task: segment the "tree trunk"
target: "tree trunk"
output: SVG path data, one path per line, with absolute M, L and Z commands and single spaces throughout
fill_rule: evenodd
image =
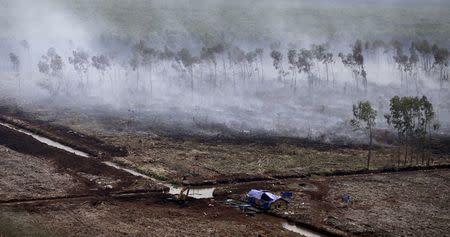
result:
M 371 155 L 372 149 L 372 129 L 373 128 L 369 127 L 369 150 L 368 155 L 367 166 L 367 170 L 371 169 L 370 168 Z
M 406 141 L 405 144 L 405 153 L 404 162 L 404 166 L 408 165 L 407 164 L 408 150 L 408 145 Z
M 223 54 L 222 56 L 222 62 L 224 73 L 224 79 L 222 80 L 227 81 L 227 73 L 225 61 Z
M 260 56 L 261 71 L 261 78 L 263 82 L 264 80 L 264 73 L 262 56 Z

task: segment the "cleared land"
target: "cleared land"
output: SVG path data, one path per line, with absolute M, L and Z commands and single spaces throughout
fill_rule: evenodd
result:
M 49 161 L 28 155 L 22 154 L 3 146 L 0 146 L 0 165 L 1 169 L 0 176 L 0 200 L 25 199 L 45 197 L 51 197 L 64 196 L 80 188 L 81 184 L 75 179 L 67 173 L 58 172 L 56 168 Z
M 149 181 L 100 165 L 98 158 L 87 158 L 77 157 L 77 164 L 72 160 L 73 156 L 38 143 L 25 135 L 0 127 L 1 136 L 0 143 L 6 146 L 0 146 L 1 169 L 0 182 L 0 236 L 122 236 L 126 234 L 136 236 L 162 235 L 167 236 L 193 235 L 200 236 L 256 236 L 297 236 L 282 228 L 282 219 L 266 216 L 249 217 L 237 210 L 211 200 L 191 200 L 184 207 L 168 201 L 169 196 L 161 193 L 161 189 Z M 146 197 L 124 196 L 114 198 L 108 194 L 135 192 L 141 193 L 147 191 Z M 105 191 L 104 185 L 110 185 L 113 187 Z M 69 199 L 69 197 L 84 195 L 80 198 Z M 31 154 L 25 155 L 16 151 Z
M 269 189 L 276 192 L 285 191 L 292 191 L 294 196 L 287 210 L 278 211 L 276 214 L 294 222 L 327 230 L 336 233 L 342 233 L 367 236 L 445 236 L 450 230 L 449 222 L 450 218 L 449 211 L 450 196 L 446 194 L 450 191 L 450 170 L 421 171 L 367 175 L 356 175 L 337 177 L 323 177 L 317 176 L 303 179 L 267 182 L 256 182 L 243 185 L 232 185 L 217 190 L 217 197 L 227 198 L 225 197 L 239 198 L 247 192 L 249 188 Z M 351 201 L 347 204 L 342 199 L 344 194 L 350 195 Z
M 22 226 L 55 236 L 122 236 L 126 235 L 139 236 L 187 236 L 191 235 L 198 236 L 297 236 L 296 234 L 283 229 L 279 219 L 264 215 L 249 217 L 235 209 L 217 203 L 206 201 L 198 201 L 190 203 L 184 207 L 171 203 L 164 203 L 147 199 L 141 201 L 137 200 L 130 202 L 101 202 L 93 204 L 89 202 L 58 203 L 5 209 L 0 207 L 2 214 L 0 220 L 5 224 L 11 224 L 17 228 Z
M 334 145 L 323 142 L 304 139 L 292 139 L 265 137 L 222 137 L 202 136 L 179 133 L 174 131 L 160 135 L 154 133 L 158 128 L 146 128 L 140 123 L 118 116 L 104 116 L 91 112 L 81 113 L 73 111 L 60 112 L 56 115 L 48 110 L 40 110 L 22 117 L 29 117 L 30 122 L 23 125 L 38 130 L 52 130 L 53 134 L 58 133 L 57 138 L 89 150 L 101 150 L 105 153 L 109 153 L 114 161 L 159 179 L 180 183 L 183 178 L 185 183 L 196 184 L 220 182 L 230 182 L 235 179 L 246 180 L 276 177 L 299 176 L 315 173 L 332 173 L 338 171 L 350 172 L 365 169 L 367 160 L 367 147 L 363 145 L 342 144 Z M 397 166 L 397 148 L 393 146 L 379 146 L 374 150 L 370 169 L 377 169 L 392 168 Z M 449 139 L 435 140 L 434 149 L 426 153 L 431 159 L 431 165 L 450 164 Z M 377 135 L 380 141 L 388 142 L 393 139 L 381 132 Z M 421 166 L 421 157 L 416 156 L 413 161 L 413 165 Z M 73 134 L 85 134 L 95 141 L 93 146 L 85 136 L 73 136 Z M 10 111 L 7 113 L 16 116 L 20 113 Z M 121 149 L 128 152 L 116 152 Z M 37 120 L 53 122 L 37 122 Z M 109 145 L 94 145 L 104 143 Z
M 304 141 L 297 144 L 283 140 L 268 140 L 250 143 L 246 140 L 220 139 L 207 139 L 195 136 L 159 136 L 146 132 L 132 132 L 134 128 L 129 126 L 125 132 L 107 128 L 119 124 L 112 122 L 121 120 L 71 116 L 60 116 L 51 123 L 38 120 L 39 114 L 12 113 L 4 111 L 3 115 L 16 125 L 44 134 L 91 153 L 93 157 L 84 159 L 45 146 L 22 134 L 0 127 L 0 156 L 7 176 L 1 176 L 1 194 L 3 200 L 87 194 L 89 196 L 78 199 L 47 200 L 22 203 L 3 203 L 1 207 L 0 228 L 6 236 L 28 233 L 37 235 L 118 236 L 128 232 L 136 236 L 157 235 L 177 236 L 186 234 L 229 236 L 237 235 L 288 236 L 294 234 L 282 228 L 283 219 L 315 230 L 344 236 L 355 235 L 373 236 L 424 235 L 442 236 L 449 232 L 449 182 L 449 169 L 393 173 L 338 176 L 317 176 L 295 179 L 273 179 L 274 177 L 336 171 L 350 171 L 365 168 L 366 150 L 364 146 L 329 145 Z M 160 179 L 180 182 L 183 177 L 196 184 L 206 181 L 230 180 L 236 184 L 220 185 L 215 192 L 215 200 L 192 200 L 184 207 L 168 201 L 169 196 L 161 194 L 161 188 L 151 182 L 101 165 L 102 160 L 113 160 Z M 275 218 L 265 214 L 249 216 L 222 203 L 227 198 L 240 199 L 251 188 L 267 189 L 275 192 L 290 191 L 295 195 L 287 209 L 274 212 Z M 373 168 L 393 167 L 396 162 L 388 148 L 377 148 Z M 112 197 L 108 194 L 141 191 L 157 194 L 143 197 Z M 433 153 L 433 164 L 448 164 L 448 156 L 445 149 Z M 29 181 L 23 186 L 21 172 L 29 172 Z M 349 194 L 353 199 L 348 205 L 342 201 L 343 194 Z M 259 177 L 273 180 L 257 181 Z M 113 189 L 104 189 L 109 184 Z M 438 147 L 446 144 L 441 142 Z

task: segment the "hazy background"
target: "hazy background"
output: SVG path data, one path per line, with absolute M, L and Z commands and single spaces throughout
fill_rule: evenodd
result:
M 421 75 L 420 91 L 400 87 L 400 76 L 393 63 L 386 59 L 379 65 L 375 60 L 365 59 L 369 83 L 367 92 L 355 90 L 350 71 L 344 67 L 337 56 L 339 52 L 350 53 L 350 46 L 356 39 L 367 40 L 398 40 L 405 44 L 405 52 L 411 40 L 426 39 L 448 48 L 450 44 L 450 1 L 393 0 L 375 1 L 340 0 L 336 1 L 326 0 L 303 1 L 283 0 L 279 1 L 259 0 L 222 1 L 216 0 L 174 0 L 144 1 L 106 0 L 14 1 L 0 0 L 0 98 L 26 107 L 41 106 L 48 109 L 77 111 L 97 116 L 113 116 L 133 120 L 141 130 L 175 130 L 190 133 L 214 134 L 225 133 L 267 133 L 279 135 L 319 138 L 328 141 L 364 138 L 363 134 L 353 132 L 348 123 L 351 116 L 351 105 L 362 99 L 369 99 L 379 112 L 378 125 L 381 129 L 387 126 L 382 117 L 388 108 L 388 100 L 395 95 L 427 95 L 433 102 L 442 126 L 441 132 L 448 134 L 450 121 L 448 84 L 442 90 L 432 75 Z M 199 82 L 193 95 L 187 83 L 176 83 L 180 76 L 169 63 L 165 72 L 151 72 L 152 90 L 137 91 L 134 72 L 128 66 L 132 45 L 142 39 L 151 47 L 161 49 L 167 45 L 173 52 L 187 47 L 195 57 L 201 48 L 223 42 L 249 51 L 259 47 L 264 48 L 263 66 L 265 83 L 255 79 L 239 84 L 237 89 L 226 83 L 218 88 Z M 270 44 L 274 42 L 279 42 L 286 61 L 286 52 L 289 47 L 308 47 L 312 44 L 328 43 L 335 56 L 334 71 L 335 84 L 323 84 L 316 86 L 311 92 L 303 78 L 298 78 L 298 87 L 295 91 L 287 84 L 279 81 L 270 58 Z M 78 76 L 67 60 L 75 49 L 84 49 L 90 56 L 98 54 L 115 54 L 113 65 L 104 77 L 93 70 L 89 71 L 90 84 L 83 90 L 77 90 Z M 64 60 L 64 83 L 71 93 L 63 95 L 53 96 L 39 85 L 43 75 L 38 72 L 37 64 L 50 47 L 54 47 Z M 8 55 L 11 51 L 21 58 L 21 73 L 13 72 Z M 21 40 L 27 40 L 31 46 L 29 52 L 20 45 Z M 207 68 L 198 68 L 196 75 L 202 70 L 207 73 Z

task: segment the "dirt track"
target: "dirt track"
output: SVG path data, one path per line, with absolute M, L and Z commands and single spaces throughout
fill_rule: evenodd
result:
M 0 144 L 18 152 L 38 157 L 52 164 L 57 172 L 69 174 L 79 183 L 72 193 L 102 192 L 109 191 L 144 190 L 162 190 L 162 187 L 155 184 L 148 180 L 143 179 L 110 167 L 101 163 L 99 159 L 81 157 L 46 145 L 37 141 L 30 136 L 17 132 L 0 125 Z

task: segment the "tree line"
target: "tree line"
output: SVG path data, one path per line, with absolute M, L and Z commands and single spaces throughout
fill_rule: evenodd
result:
M 405 167 L 408 163 L 411 166 L 415 164 L 430 165 L 431 156 L 426 152 L 431 146 L 431 135 L 438 130 L 440 126 L 435 116 L 433 106 L 426 96 L 419 97 L 405 96 L 403 97 L 395 96 L 390 99 L 390 106 L 389 113 L 385 114 L 384 117 L 388 125 L 395 129 L 397 133 L 397 137 L 400 144 L 397 154 L 397 166 L 400 167 L 402 162 Z M 377 111 L 374 109 L 369 101 L 361 101 L 353 106 L 353 118 L 350 122 L 355 129 L 362 129 L 367 132 L 369 139 L 369 147 L 367 163 L 367 170 L 370 166 L 373 143 L 373 133 L 376 123 Z M 403 162 L 401 158 L 402 148 L 403 150 Z
M 250 81 L 264 82 L 264 63 L 267 51 L 279 81 L 288 85 L 296 92 L 298 85 L 297 81 L 300 77 L 305 80 L 310 91 L 316 86 L 330 83 L 334 86 L 336 77 L 334 68 L 336 63 L 340 62 L 352 75 L 355 91 L 367 91 L 368 79 L 367 60 L 374 61 L 378 69 L 380 64 L 386 63 L 396 69 L 399 74 L 401 86 L 408 89 L 412 83 L 419 95 L 420 84 L 419 80 L 424 76 L 437 78 L 442 89 L 448 80 L 448 66 L 450 54 L 447 48 L 432 44 L 426 40 L 412 41 L 408 44 L 397 41 L 386 42 L 381 40 L 367 41 L 356 40 L 350 47 L 350 52 L 340 52 L 336 54 L 331 50 L 329 44 L 314 44 L 307 48 L 288 47 L 285 52 L 281 48 L 281 43 L 271 43 L 268 51 L 261 47 L 250 50 L 245 50 L 232 44 L 220 43 L 202 47 L 198 53 L 186 48 L 174 50 L 166 46 L 161 49 L 151 47 L 147 42 L 141 40 L 130 47 L 127 58 L 114 52 L 108 52 L 103 54 L 91 55 L 86 51 L 81 49 L 74 50 L 71 56 L 65 59 L 52 48 L 48 49 L 36 65 L 44 78 L 43 85 L 53 93 L 57 93 L 61 86 L 65 69 L 68 65 L 79 76 L 79 88 L 86 87 L 89 83 L 90 71 L 96 71 L 95 79 L 104 79 L 107 74 L 112 84 L 114 80 L 129 79 L 134 74 L 136 90 L 152 93 L 154 75 L 166 75 L 175 71 L 178 76 L 167 78 L 170 83 L 177 83 L 190 88 L 192 94 L 198 83 L 206 83 L 214 89 L 226 84 L 236 88 L 238 83 L 244 84 Z M 10 52 L 9 57 L 13 71 L 19 74 L 21 70 L 21 60 L 17 53 Z M 22 41 L 21 45 L 30 57 L 30 44 L 26 41 Z M 374 80 L 380 72 L 371 71 Z M 122 71 L 122 75 L 118 75 L 118 71 Z

